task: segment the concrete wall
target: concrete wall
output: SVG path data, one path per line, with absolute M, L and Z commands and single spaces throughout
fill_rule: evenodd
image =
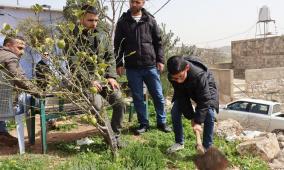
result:
M 210 49 L 203 48 L 199 48 L 195 50 L 194 55 L 199 56 L 201 61 L 207 65 L 213 65 L 227 63 L 231 63 L 231 48 L 226 46 L 226 47 Z
M 275 68 L 254 69 L 249 69 L 245 71 L 246 89 L 247 94 L 251 97 L 269 100 L 275 100 L 281 103 L 284 103 L 284 67 L 279 67 Z
M 232 69 L 232 63 L 222 63 L 220 64 L 214 64 L 208 66 L 211 68 L 225 69 Z
M 233 83 L 232 85 L 233 79 L 233 70 L 229 69 L 222 69 L 210 68 L 210 69 L 213 73 L 214 77 L 218 87 L 219 93 L 219 97 L 220 103 L 226 103 L 232 101 L 233 97 Z
M 234 74 L 235 78 L 245 78 L 245 70 L 248 69 L 272 68 L 275 67 L 284 67 L 284 36 L 276 36 L 274 37 L 262 38 L 237 41 L 233 41 L 231 44 L 232 52 L 232 65 L 234 70 Z

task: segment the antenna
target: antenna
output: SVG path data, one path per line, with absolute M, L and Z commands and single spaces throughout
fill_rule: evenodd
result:
M 258 20 L 256 26 L 256 36 L 260 36 L 264 38 L 265 38 L 270 35 L 276 35 L 277 33 L 276 29 L 276 25 L 275 20 L 271 19 L 270 12 L 270 10 L 268 6 L 265 5 L 261 7 L 259 11 Z M 275 29 L 273 33 L 269 30 L 270 23 L 274 24 Z

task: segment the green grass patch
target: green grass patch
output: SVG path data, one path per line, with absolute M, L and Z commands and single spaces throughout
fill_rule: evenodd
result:
M 57 131 L 68 132 L 66 131 L 71 131 L 73 129 L 77 129 L 78 128 L 78 124 L 74 122 L 70 123 L 66 123 L 62 124 L 56 126 L 55 130 Z
M 146 133 L 140 136 L 133 136 L 133 128 L 138 127 L 137 119 L 135 114 L 132 122 L 128 122 L 128 114 L 125 114 L 125 126 L 121 136 L 123 141 L 127 143 L 126 147 L 119 150 L 118 153 L 118 157 L 114 158 L 108 146 L 105 144 L 103 139 L 97 135 L 90 138 L 95 142 L 90 145 L 77 146 L 76 141 L 70 142 L 62 142 L 50 144 L 47 146 L 49 151 L 47 155 L 38 155 L 30 154 L 10 156 L 0 158 L 0 170 L 13 169 L 60 169 L 77 170 L 82 169 L 115 170 L 136 169 L 146 170 L 182 169 L 187 170 L 196 169 L 193 163 L 193 159 L 196 153 L 195 148 L 195 137 L 190 126 L 190 121 L 183 119 L 183 123 L 185 140 L 185 149 L 173 154 L 167 154 L 166 152 L 167 148 L 174 144 L 174 134 L 161 132 L 156 127 L 156 116 L 152 102 L 150 100 L 149 107 L 150 130 Z M 221 138 L 215 137 L 214 145 L 226 155 L 232 166 L 236 166 L 243 170 L 264 170 L 269 169 L 267 163 L 259 158 L 249 155 L 245 156 L 241 156 L 237 153 L 236 148 L 237 143 L 227 142 Z M 171 125 L 171 121 L 168 113 L 168 124 Z M 69 127 L 64 127 L 63 130 L 68 130 Z M 109 109 L 107 114 L 111 114 Z
M 61 163 L 56 161 L 61 160 L 57 157 L 44 155 L 24 154 L 26 155 L 16 155 L 3 158 L 0 158 L 0 170 L 22 170 L 26 169 L 31 170 L 47 170 L 54 166 L 54 164 L 56 164 Z

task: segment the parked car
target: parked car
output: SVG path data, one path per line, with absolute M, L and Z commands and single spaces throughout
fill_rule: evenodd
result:
M 284 113 L 281 113 L 281 107 L 280 103 L 270 101 L 255 99 L 241 99 L 230 103 L 224 106 L 223 109 L 221 106 L 220 112 L 216 117 L 217 121 L 222 120 L 229 119 L 229 118 L 237 120 L 242 126 L 249 129 L 250 130 L 255 130 L 272 132 L 273 131 L 284 130 Z

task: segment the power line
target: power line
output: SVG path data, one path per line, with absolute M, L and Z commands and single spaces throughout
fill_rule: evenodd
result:
M 169 0 L 161 6 L 153 15 L 157 14 L 157 13 L 165 7 L 171 0 Z
M 257 24 L 254 24 L 246 30 L 242 32 L 230 35 L 231 36 L 227 36 L 225 37 L 212 40 L 200 42 L 194 43 L 195 44 L 206 44 L 215 42 L 224 40 L 229 39 L 233 37 L 247 33 L 253 29 L 256 25 Z M 188 43 L 187 45 L 189 45 Z

